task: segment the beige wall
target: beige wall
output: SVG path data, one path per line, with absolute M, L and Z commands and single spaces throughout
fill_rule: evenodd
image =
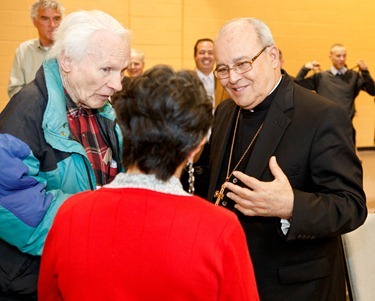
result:
M 328 49 L 334 43 L 339 42 L 347 45 L 349 67 L 354 66 L 357 59 L 363 59 L 369 64 L 371 73 L 375 76 L 375 2 L 371 0 L 316 0 L 312 1 L 296 0 L 281 1 L 277 0 L 260 1 L 238 0 L 232 1 L 222 0 L 67 0 L 62 0 L 67 14 L 78 9 L 101 9 L 111 14 L 133 31 L 133 46 L 146 53 L 146 68 L 161 63 L 169 64 L 176 68 L 194 68 L 193 54 L 193 46 L 197 38 L 206 37 L 214 38 L 219 28 L 225 21 L 237 17 L 253 16 L 263 20 L 270 26 L 279 47 L 283 50 L 286 71 L 294 75 L 306 61 L 313 59 L 319 60 L 323 68 L 329 68 Z M 29 17 L 29 8 L 33 0 L 0 1 L 0 111 L 6 104 L 8 100 L 6 89 L 14 52 L 20 42 L 38 36 Z M 358 130 L 358 145 L 373 145 L 375 113 L 373 98 L 362 92 L 357 99 L 358 116 L 354 122 Z

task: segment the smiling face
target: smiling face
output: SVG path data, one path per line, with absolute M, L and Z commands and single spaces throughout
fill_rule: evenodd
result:
M 121 81 L 125 70 L 129 63 L 130 57 L 130 51 L 128 43 L 123 38 L 106 31 L 102 31 L 94 34 L 91 38 L 88 45 L 88 52 L 82 60 L 76 61 L 63 54 L 60 63 L 60 68 L 62 72 L 64 87 L 72 99 L 78 106 L 82 106 L 88 108 L 98 108 L 102 107 L 113 93 L 122 89 Z
M 275 45 L 271 45 L 253 62 L 252 69 L 242 74 L 237 74 L 234 70 L 230 70 L 229 78 L 223 79 L 219 79 L 222 85 L 237 105 L 245 109 L 253 109 L 266 98 L 275 86 L 281 75 L 278 51 Z M 218 36 L 215 42 L 214 49 L 215 58 L 217 67 L 226 66 L 230 68 L 235 64 L 240 62 L 249 61 L 267 45 L 262 45 L 259 40 L 252 25 L 245 23 L 233 24 Z
M 203 41 L 198 43 L 196 53 L 194 57 L 196 65 L 196 68 L 203 73 L 203 74 L 208 75 L 213 71 L 214 63 L 213 47 L 213 43 L 209 41 Z
M 143 55 L 135 52 L 136 53 L 131 53 L 130 63 L 128 68 L 127 71 L 128 74 L 130 78 L 134 78 L 139 76 L 143 74 L 143 71 L 145 63 L 144 63 L 143 59 Z

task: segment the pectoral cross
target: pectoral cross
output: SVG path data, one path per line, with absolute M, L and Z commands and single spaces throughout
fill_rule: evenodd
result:
M 220 191 L 215 191 L 214 197 L 216 198 L 215 205 L 218 206 L 223 198 L 224 198 L 224 189 L 225 191 L 224 183 L 221 187 Z

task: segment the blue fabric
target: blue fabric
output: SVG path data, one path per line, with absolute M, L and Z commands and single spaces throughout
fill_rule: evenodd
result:
M 7 134 L 0 134 L 0 186 L 0 205 L 9 211 L 26 224 L 32 227 L 36 227 L 44 217 L 44 213 L 50 205 L 53 197 L 52 194 L 46 194 L 44 183 L 40 183 L 33 177 L 28 175 L 29 169 L 25 164 L 23 160 L 28 158 L 32 153 L 27 144 L 16 138 Z M 12 165 L 6 163 L 12 161 Z
M 36 255 L 41 255 L 45 239 L 54 219 L 56 212 L 64 201 L 71 195 L 86 190 L 95 189 L 96 183 L 95 176 L 83 146 L 71 137 L 66 113 L 64 88 L 63 90 L 59 69 L 56 60 L 46 60 L 43 64 L 43 72 L 38 72 L 34 81 L 24 88 L 12 98 L 2 113 L 0 127 L 1 133 L 0 166 L 0 238 L 25 253 Z M 108 123 L 108 132 L 113 130 L 115 115 L 113 108 L 107 103 L 104 107 L 98 110 L 101 119 L 114 121 Z M 119 153 L 122 142 L 119 126 L 115 125 L 117 139 L 113 145 Z

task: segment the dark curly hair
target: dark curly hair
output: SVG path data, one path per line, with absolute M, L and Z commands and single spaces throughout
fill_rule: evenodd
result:
M 143 172 L 147 174 L 154 174 L 158 179 L 166 181 L 174 174 L 178 166 L 186 160 L 190 152 L 195 149 L 206 135 L 213 122 L 212 105 L 212 100 L 207 94 L 201 82 L 194 71 L 174 71 L 171 67 L 164 65 L 158 65 L 148 70 L 141 76 L 133 80 L 125 91 L 122 101 L 116 102 L 115 106 L 118 122 L 121 128 L 123 136 L 123 148 L 122 157 L 125 169 L 131 166 L 136 166 Z

